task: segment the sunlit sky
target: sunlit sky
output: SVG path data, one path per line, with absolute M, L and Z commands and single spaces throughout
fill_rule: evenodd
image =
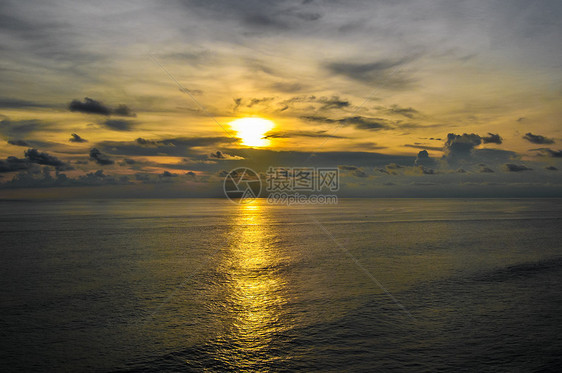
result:
M 3 1 L 0 5 L 0 138 L 0 194 L 9 197 L 218 196 L 225 171 L 244 165 L 261 172 L 269 166 L 334 166 L 342 170 L 342 196 L 561 196 L 562 80 L 562 3 L 558 1 L 224 1 L 111 1 L 89 2 L 63 1 Z M 262 137 L 246 142 L 232 121 L 242 118 L 263 118 L 274 124 Z

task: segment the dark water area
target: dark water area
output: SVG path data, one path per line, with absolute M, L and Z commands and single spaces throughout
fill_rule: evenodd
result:
M 218 199 L 179 199 L 175 200 L 0 201 L 0 370 L 5 371 L 90 371 L 109 372 L 192 371 L 294 371 L 359 372 L 382 371 L 451 372 L 463 371 L 562 372 L 562 199 L 343 199 L 338 205 L 272 206 L 262 199 L 243 206 Z

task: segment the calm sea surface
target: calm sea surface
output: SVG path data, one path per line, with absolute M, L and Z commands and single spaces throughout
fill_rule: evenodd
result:
M 63 201 L 56 202 L 0 201 L 0 371 L 326 371 L 330 372 L 407 371 L 562 371 L 562 200 L 348 199 L 331 206 L 286 207 L 269 205 L 263 200 L 240 206 L 221 199 L 179 199 L 175 200 Z

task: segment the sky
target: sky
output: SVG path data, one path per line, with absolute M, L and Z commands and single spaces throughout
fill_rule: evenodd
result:
M 1 1 L 0 14 L 0 198 L 45 198 L 206 197 L 221 196 L 225 172 L 238 167 L 249 167 L 262 174 L 269 167 L 339 167 L 341 197 L 562 197 L 562 22 L 562 1 L 435 1 L 431 0 L 363 1 L 113 1 L 82 2 L 62 1 Z M 263 135 L 263 146 L 250 146 L 231 123 L 240 118 L 265 118 L 274 124 Z

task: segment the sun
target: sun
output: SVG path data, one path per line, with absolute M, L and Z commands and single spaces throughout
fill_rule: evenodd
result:
M 229 123 L 233 130 L 237 132 L 237 136 L 242 140 L 242 145 L 254 147 L 262 147 L 270 145 L 270 140 L 264 137 L 265 133 L 266 133 L 275 127 L 274 123 L 269 120 L 261 118 L 240 118 Z

